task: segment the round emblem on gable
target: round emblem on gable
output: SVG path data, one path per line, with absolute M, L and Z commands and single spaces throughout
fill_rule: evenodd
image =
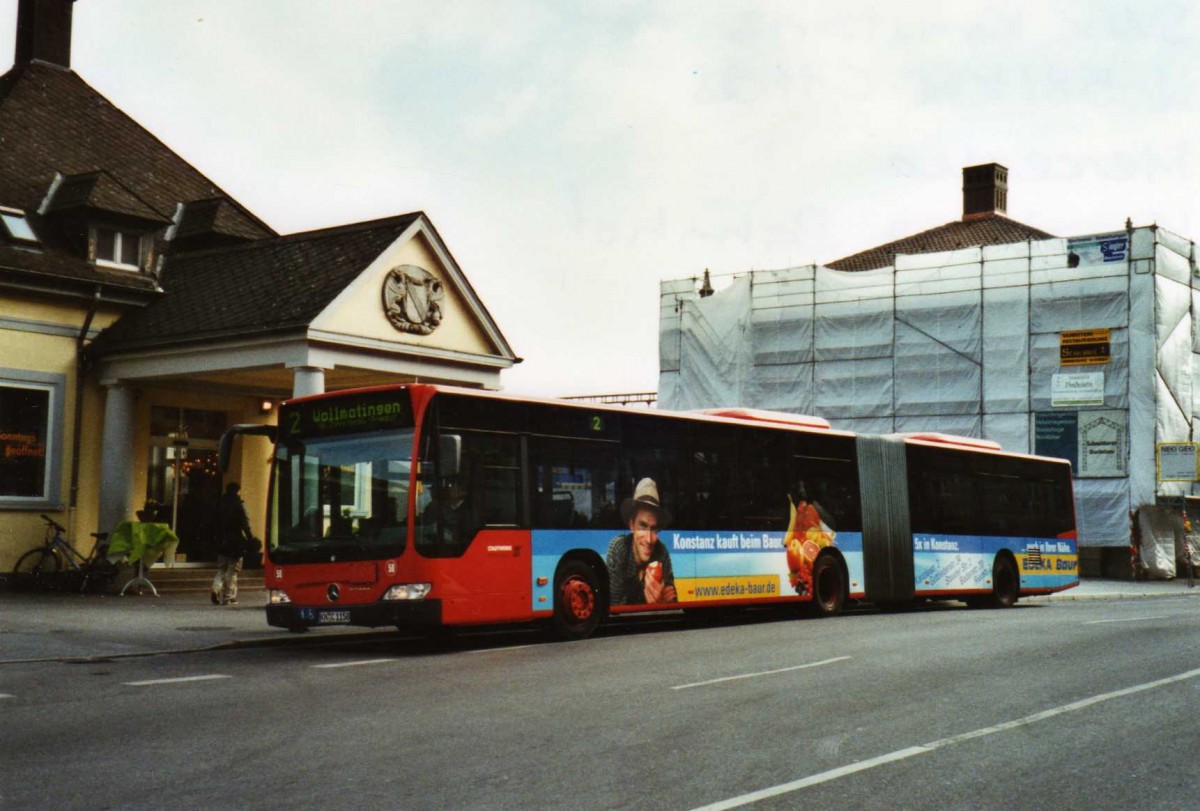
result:
M 441 322 L 443 315 L 441 306 L 445 293 L 442 283 L 429 271 L 415 265 L 400 265 L 390 270 L 385 277 L 382 289 L 383 306 L 389 322 L 397 329 L 403 332 L 426 335 L 434 331 Z

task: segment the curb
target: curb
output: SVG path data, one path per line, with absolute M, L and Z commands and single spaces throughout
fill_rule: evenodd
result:
M 1170 592 L 1152 592 L 1097 594 L 1073 594 L 1069 592 L 1051 595 L 1040 595 L 1029 597 L 1022 597 L 1019 602 L 1049 602 L 1122 600 L 1200 597 L 1200 588 L 1196 589 Z
M 295 646 L 300 647 L 391 637 L 398 641 L 415 638 L 400 636 L 396 628 L 389 631 L 377 631 L 345 632 L 312 636 L 296 634 L 258 639 L 238 639 L 195 647 L 158 649 L 134 652 L 98 653 L 83 655 L 28 658 L 20 659 L 0 659 L 0 666 L 26 664 L 57 663 L 83 664 L 119 660 L 193 654 L 230 650 Z

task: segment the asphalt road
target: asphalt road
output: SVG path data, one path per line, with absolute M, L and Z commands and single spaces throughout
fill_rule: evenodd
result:
M 624 623 L 582 643 L 555 643 L 530 632 L 463 635 L 440 644 L 393 639 L 79 662 L 8 664 L 0 672 L 0 809 L 231 808 L 577 809 L 816 808 L 1192 809 L 1200 795 L 1200 738 L 1195 720 L 1200 703 L 1200 630 L 1195 599 L 1027 604 L 1005 612 L 936 607 L 891 615 L 865 610 L 827 621 L 754 616 L 693 628 L 678 620 Z

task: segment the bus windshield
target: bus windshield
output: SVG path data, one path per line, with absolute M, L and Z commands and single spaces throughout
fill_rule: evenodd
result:
M 367 560 L 400 556 L 404 550 L 407 530 L 406 519 L 413 445 L 412 428 L 355 435 L 316 437 L 282 440 L 276 447 L 273 517 L 269 541 L 269 554 L 274 563 L 298 563 Z

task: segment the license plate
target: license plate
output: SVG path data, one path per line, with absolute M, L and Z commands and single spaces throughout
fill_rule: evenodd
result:
M 348 624 L 350 621 L 350 611 L 319 611 L 317 619 L 318 624 Z

